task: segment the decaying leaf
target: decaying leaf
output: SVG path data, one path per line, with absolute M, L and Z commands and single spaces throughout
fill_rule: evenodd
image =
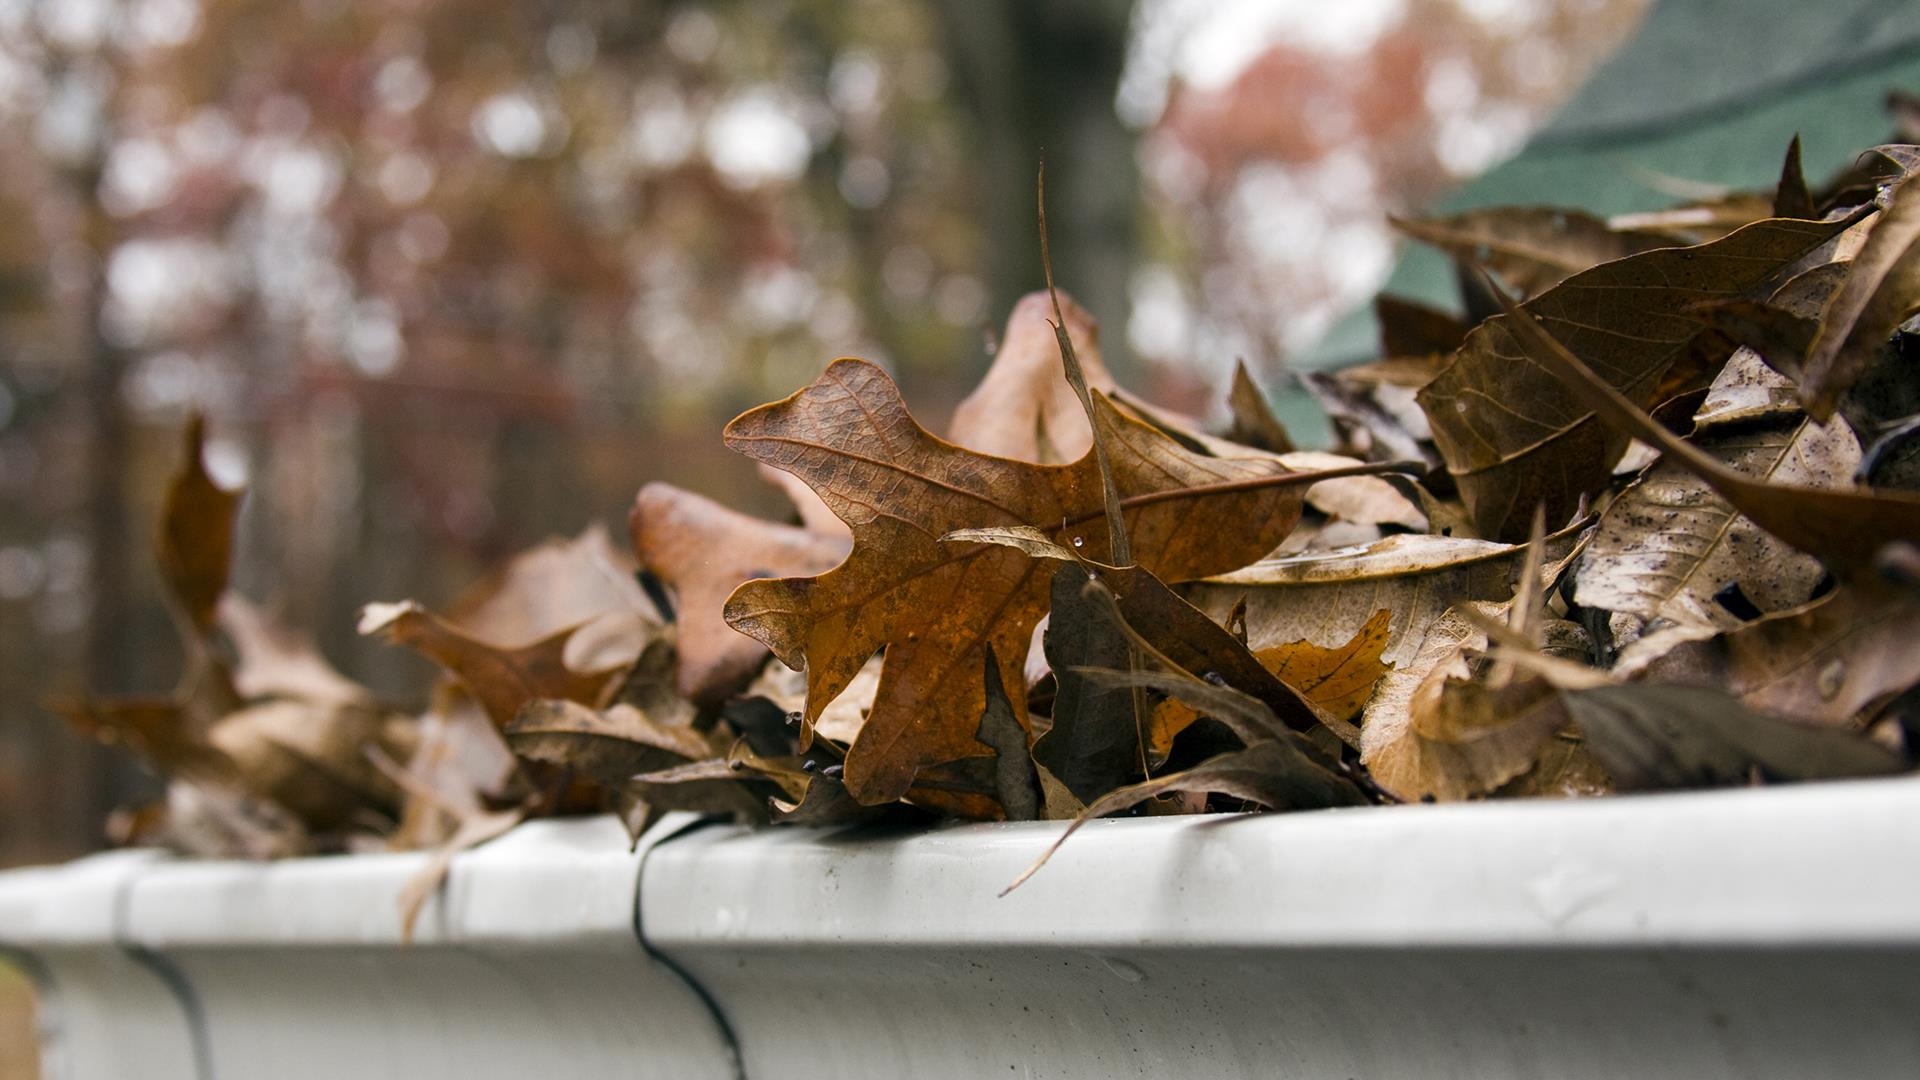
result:
M 1552 372 L 1575 398 L 1617 430 L 1637 437 L 1660 449 L 1670 461 L 1691 471 L 1736 509 L 1771 534 L 1808 553 L 1821 557 L 1836 574 L 1857 577 L 1874 573 L 1874 558 L 1887 544 L 1920 536 L 1920 495 L 1894 490 L 1827 489 L 1771 484 L 1736 471 L 1704 451 L 1673 436 L 1559 342 L 1546 327 L 1502 294 L 1512 313 L 1505 317 L 1515 341 L 1542 370 Z
M 1047 292 L 1043 290 L 1025 294 L 1014 306 L 993 362 L 980 384 L 956 409 L 947 433 L 950 443 L 979 453 L 1043 464 L 1058 464 L 1076 460 L 1091 450 L 1092 435 L 1085 413 L 1064 375 L 1051 317 L 1054 308 Z M 1100 358 L 1097 322 L 1070 297 L 1060 297 L 1065 329 L 1071 340 L 1090 388 L 1111 394 L 1116 384 Z
M 1296 743 L 1270 740 L 1212 758 L 1190 769 L 1162 776 L 1110 792 L 1087 807 L 1049 848 L 999 895 L 1005 896 L 1030 878 L 1079 827 L 1088 821 L 1129 808 L 1154 797 L 1173 792 L 1197 792 L 1234 798 L 1274 809 L 1313 809 L 1364 804 L 1365 799 L 1357 788 L 1305 755 Z
M 574 539 L 550 539 L 516 555 L 467 590 L 446 608 L 445 619 L 471 637 L 490 642 L 530 642 L 575 627 L 566 659 L 578 671 L 604 670 L 632 662 L 656 633 L 662 619 L 636 581 L 634 555 L 615 546 L 604 527 L 595 522 Z
M 1804 726 L 1755 713 L 1725 691 L 1703 687 L 1625 685 L 1560 692 L 1565 709 L 1585 735 L 1588 745 L 1621 790 L 1699 787 L 1747 783 L 1756 776 L 1773 782 L 1888 775 L 1906 770 L 1906 763 L 1879 745 L 1852 733 Z
M 1390 219 L 1399 231 L 1462 258 L 1487 265 L 1527 297 L 1537 296 L 1571 276 L 1601 264 L 1656 249 L 1676 246 L 1672 236 L 1612 227 L 1605 221 L 1580 211 L 1550 207 L 1504 207 L 1470 211 L 1442 219 Z
M 1886 192 L 1886 203 L 1839 288 L 1825 308 L 1802 368 L 1801 391 L 1808 413 L 1818 420 L 1829 419 L 1842 393 L 1865 371 L 1895 328 L 1920 309 L 1920 186 L 1909 175 Z
M 1380 659 L 1389 639 L 1392 611 L 1381 609 L 1368 619 L 1350 641 L 1329 649 L 1301 640 L 1254 651 L 1253 656 L 1276 677 L 1338 722 L 1351 720 L 1373 694 L 1378 683 L 1392 668 Z M 1149 762 L 1156 767 L 1168 759 L 1175 737 L 1200 717 L 1195 708 L 1179 700 L 1165 700 L 1155 707 L 1151 718 L 1147 748 Z
M 1451 605 L 1475 600 L 1497 602 L 1512 596 L 1524 561 L 1524 546 L 1454 537 L 1406 533 L 1361 547 L 1261 560 L 1241 570 L 1182 587 L 1186 597 L 1217 620 L 1244 599 L 1248 642 L 1256 651 L 1300 641 L 1331 649 L 1349 642 L 1380 609 L 1392 611 L 1392 625 L 1380 659 L 1403 668 L 1417 653 L 1423 631 Z M 1575 527 L 1546 538 L 1548 562 L 1559 563 L 1574 549 L 1582 530 Z
M 1238 361 L 1235 366 L 1227 402 L 1231 421 L 1226 437 L 1231 441 L 1268 452 L 1285 454 L 1296 449 L 1288 432 L 1274 414 L 1265 396 L 1251 378 L 1243 361 Z
M 1448 366 L 1418 397 L 1433 427 L 1434 438 L 1482 536 L 1510 541 L 1522 537 L 1536 506 L 1544 503 L 1550 526 L 1568 520 L 1582 497 L 1603 487 L 1628 435 L 1598 421 L 1589 403 L 1569 391 L 1513 333 L 1514 316 L 1502 316 L 1476 327 Z M 1543 323 L 1604 374 L 1607 387 L 1637 405 L 1648 405 L 1670 370 L 1702 334 L 1703 326 L 1686 312 L 1702 302 L 1736 297 L 1767 284 L 1803 255 L 1839 233 L 1851 223 L 1772 219 L 1752 224 L 1710 244 L 1680 249 L 1657 249 L 1593 267 L 1571 277 L 1522 305 L 1535 326 Z
M 799 394 L 737 417 L 725 431 L 730 447 L 801 475 L 855 531 L 855 547 L 845 564 L 817 577 L 748 582 L 727 601 L 728 623 L 766 643 L 784 663 L 809 670 L 807 722 L 811 723 L 877 649 L 887 645 L 886 665 L 872 712 L 845 765 L 848 788 L 863 801 L 884 801 L 904 795 L 916 769 L 980 753 L 974 736 L 984 693 L 971 674 L 988 644 L 1001 657 L 1008 685 L 1020 685 L 1019 665 L 1033 626 L 1045 609 L 1046 579 L 1024 555 L 998 545 L 941 544 L 939 538 L 956 529 L 1002 525 L 1031 525 L 1098 560 L 1109 555 L 1105 530 L 1091 526 L 1102 515 L 1101 481 L 1091 454 L 1068 466 L 1039 466 L 975 454 L 936 439 L 912 421 L 890 379 L 871 364 L 841 359 Z M 1285 468 L 1269 459 L 1218 459 L 1187 450 L 1095 396 L 1096 417 L 1111 439 L 1113 473 L 1126 499 L 1126 524 L 1138 563 L 1175 581 L 1230 569 L 1271 548 L 1298 520 L 1302 496 Z M 1235 530 L 1199 532 L 1187 527 L 1194 517 L 1216 513 L 1241 523 Z
M 220 488 L 205 469 L 205 420 L 197 415 L 190 419 L 183 438 L 183 460 L 165 496 L 157 552 L 162 575 L 187 624 L 203 637 L 212 629 L 218 604 L 227 587 L 235 521 L 242 494 Z
M 1770 615 L 1733 631 L 1678 644 L 1630 673 L 1643 681 L 1719 688 L 1737 696 L 1751 709 L 1828 726 L 1850 726 L 1920 681 L 1920 598 L 1905 588 L 1843 585 L 1832 593 L 1799 608 Z
M 517 647 L 503 647 L 474 639 L 412 601 L 369 604 L 363 609 L 358 632 L 367 635 L 377 634 L 428 656 L 460 680 L 481 704 L 495 724 L 504 728 L 525 703 L 544 697 L 591 704 L 601 696 L 618 671 L 578 672 L 564 662 L 568 641 L 577 628 L 569 628 Z
M 1783 610 L 1806 602 L 1825 573 L 1817 558 L 1801 554 L 1739 513 L 1700 478 L 1679 464 L 1664 461 L 1651 469 L 1607 508 L 1581 561 L 1575 598 L 1584 606 L 1629 614 L 1644 620 L 1728 628 L 1740 625 L 1749 613 L 1732 611 L 1716 598 L 1735 586 L 1759 612 Z M 1823 488 L 1847 487 L 1860 459 L 1857 443 L 1842 424 L 1821 425 L 1799 415 L 1768 419 L 1772 380 L 1755 373 L 1744 396 L 1727 387 L 1700 412 L 1694 443 L 1728 467 L 1770 483 Z M 1738 425 L 1723 418 L 1737 415 Z
M 1131 688 L 1105 686 L 1081 675 L 1081 668 L 1128 670 L 1135 663 L 1135 649 L 1105 608 L 1087 593 L 1091 577 L 1088 569 L 1070 562 L 1059 564 L 1051 576 L 1049 617 L 1045 640 L 1046 657 L 1058 680 L 1049 729 L 1034 744 L 1032 756 L 1084 803 L 1145 774 L 1143 742 L 1147 703 Z
M 1496 687 L 1476 680 L 1475 660 L 1488 649 L 1488 638 L 1463 608 L 1451 608 L 1426 629 L 1418 654 L 1382 679 L 1362 718 L 1362 760 L 1376 781 L 1403 799 L 1458 800 L 1488 793 L 1528 771 L 1566 720 L 1549 685 L 1537 679 L 1521 678 Z M 1482 604 L 1476 609 L 1488 615 L 1503 612 L 1505 606 Z M 1457 700 L 1464 690 L 1471 700 Z
M 678 687 L 683 695 L 709 705 L 740 688 L 763 664 L 768 653 L 763 645 L 729 627 L 722 616 L 727 596 L 743 582 L 758 578 L 802 576 L 822 573 L 843 561 L 850 547 L 846 541 L 811 530 L 762 521 L 668 484 L 652 483 L 641 488 L 629 517 L 634 549 L 642 565 L 676 591 L 679 650 Z

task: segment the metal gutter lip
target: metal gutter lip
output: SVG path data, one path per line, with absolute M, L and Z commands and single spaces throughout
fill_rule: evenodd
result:
M 1003 899 L 997 894 L 1062 831 L 1061 824 L 972 825 L 890 837 L 856 831 L 709 829 L 655 851 L 640 893 L 650 939 L 659 949 L 748 946 L 1285 947 L 1850 945 L 1920 944 L 1920 778 L 1899 779 L 1571 801 L 1542 800 L 1252 815 L 1106 820 L 1082 828 L 1028 884 Z

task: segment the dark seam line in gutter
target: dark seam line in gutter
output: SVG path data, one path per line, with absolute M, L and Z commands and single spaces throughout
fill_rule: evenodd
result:
M 187 1028 L 195 1075 L 202 1080 L 215 1080 L 208 1028 L 204 1009 L 195 989 L 175 964 L 161 953 L 130 943 L 128 931 L 128 907 L 133 886 L 138 879 L 138 874 L 125 877 L 118 884 L 114 899 L 113 934 L 115 944 L 136 964 L 150 971 L 173 995 L 181 1009 Z
M 638 865 L 633 917 L 634 935 L 647 955 L 680 980 L 708 1011 L 725 1046 L 733 1080 L 749 1080 L 736 1033 L 718 999 L 671 956 L 653 945 L 646 935 L 643 916 L 646 869 L 653 852 L 662 846 L 708 825 L 721 823 L 719 818 L 700 818 L 684 825 L 649 845 L 642 854 Z

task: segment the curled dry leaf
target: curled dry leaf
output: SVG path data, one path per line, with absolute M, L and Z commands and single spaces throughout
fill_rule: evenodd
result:
M 372 704 L 373 696 L 366 688 L 344 676 L 328 662 L 308 640 L 273 621 L 258 606 L 236 593 L 227 593 L 218 604 L 217 625 L 233 645 L 237 660 L 232 673 L 233 686 L 243 698 L 294 698 L 312 702 Z
M 390 812 L 399 806 L 399 790 L 366 758 L 367 747 L 376 747 L 393 758 L 410 757 L 418 739 L 412 718 L 397 717 L 364 704 L 278 699 L 247 706 L 219 720 L 208 734 L 209 743 L 232 759 L 247 791 L 288 809 L 313 831 L 347 830 L 367 808 Z
M 1841 395 L 1870 365 L 1893 332 L 1920 307 L 1920 187 L 1909 174 L 1885 193 L 1885 207 L 1852 261 L 1846 277 L 1825 308 L 1802 367 L 1801 392 L 1809 414 L 1823 421 L 1831 416 Z
M 1608 222 L 1576 210 L 1537 206 L 1478 209 L 1443 219 L 1390 219 L 1397 230 L 1460 258 L 1486 264 L 1526 297 L 1536 296 L 1569 277 L 1593 267 L 1654 249 L 1677 246 L 1672 236 L 1612 227 Z
M 1536 505 L 1545 504 L 1550 525 L 1568 520 L 1583 496 L 1603 488 L 1628 436 L 1595 418 L 1591 404 L 1573 393 L 1514 335 L 1512 315 L 1481 323 L 1455 354 L 1452 364 L 1419 393 L 1438 446 L 1481 535 L 1505 541 L 1522 538 Z M 1681 249 L 1657 249 L 1593 267 L 1571 277 L 1521 306 L 1531 318 L 1566 336 L 1573 349 L 1605 373 L 1606 385 L 1636 405 L 1648 404 L 1704 331 L 1688 310 L 1702 302 L 1736 297 L 1762 286 L 1850 223 L 1772 219 L 1752 224 L 1710 244 Z
M 868 660 L 843 691 L 822 709 L 814 724 L 815 734 L 844 746 L 855 740 L 864 724 L 879 686 L 882 658 L 878 654 Z M 781 664 L 770 664 L 765 666 L 742 696 L 764 698 L 785 714 L 800 714 L 805 708 L 807 690 L 806 674 Z
M 823 573 L 843 561 L 850 547 L 847 541 L 810 530 L 764 521 L 732 510 L 702 496 L 665 484 L 652 482 L 641 489 L 629 517 L 634 549 L 642 565 L 676 592 L 679 653 L 677 684 L 682 694 L 704 704 L 713 704 L 746 683 L 763 665 L 768 651 L 762 644 L 728 626 L 722 615 L 728 595 L 743 582 L 758 578 L 789 577 Z
M 748 582 L 727 601 L 728 623 L 766 643 L 785 663 L 809 670 L 806 722 L 811 723 L 883 644 L 888 648 L 880 686 L 869 720 L 846 760 L 847 787 L 863 802 L 889 801 L 905 793 L 917 769 L 980 754 L 974 734 L 984 701 L 975 671 L 988 644 L 1002 660 L 1005 681 L 1017 686 L 1028 637 L 1046 607 L 1046 577 L 1027 556 L 999 545 L 942 544 L 939 538 L 956 529 L 1012 525 L 1039 527 L 1095 559 L 1108 556 L 1106 531 L 1095 526 L 1104 502 L 1098 468 L 1090 454 L 1070 465 L 1042 466 L 980 455 L 943 442 L 913 422 L 890 379 L 870 363 L 840 359 L 810 386 L 783 401 L 751 410 L 728 425 L 725 439 L 734 449 L 801 475 L 855 531 L 854 550 L 843 565 L 816 577 Z M 1110 438 L 1113 474 L 1126 500 L 1126 526 L 1140 564 L 1174 579 L 1202 576 L 1243 564 L 1275 545 L 1299 518 L 1302 498 L 1287 469 L 1268 459 L 1218 459 L 1188 450 L 1095 396 L 1095 415 Z M 1235 530 L 1192 530 L 1191 520 L 1214 515 L 1241 523 Z
M 1076 394 L 1065 378 L 1052 321 L 1054 308 L 1046 290 L 1028 293 L 1014 305 L 992 365 L 975 390 L 957 407 L 948 430 L 949 442 L 979 453 L 1037 463 L 1056 464 L 1077 460 L 1092 447 L 1091 429 Z M 1059 299 L 1065 327 L 1090 388 L 1110 394 L 1116 386 L 1098 351 L 1098 323 L 1082 308 L 1064 293 Z
M 104 745 L 124 747 L 165 777 L 216 786 L 240 787 L 243 778 L 230 756 L 207 741 L 205 729 L 193 724 L 181 703 L 175 698 L 138 698 L 99 700 L 84 698 L 49 700 L 47 708 L 64 719 L 77 732 Z
M 615 546 L 602 524 L 594 523 L 573 539 L 553 538 L 519 553 L 467 590 L 446 609 L 446 620 L 471 637 L 490 642 L 529 642 L 575 627 L 566 659 L 570 666 L 581 671 L 603 670 L 632 662 L 656 633 L 662 619 L 635 579 L 635 557 Z
M 1230 441 L 1265 451 L 1284 454 L 1296 449 L 1289 434 L 1273 412 L 1265 395 L 1253 381 L 1243 361 L 1237 360 L 1227 401 L 1231 422 L 1226 438 Z
M 1839 576 L 1857 579 L 1876 574 L 1875 559 L 1885 546 L 1920 536 L 1920 495 L 1894 490 L 1825 489 L 1767 483 L 1728 467 L 1715 457 L 1671 434 L 1578 358 L 1542 324 L 1502 293 L 1499 298 L 1510 310 L 1504 318 L 1514 340 L 1539 369 L 1552 373 L 1576 399 L 1616 430 L 1637 437 L 1660 449 L 1670 462 L 1686 468 L 1763 529 L 1799 549 L 1819 557 Z
M 1821 725 L 1847 727 L 1874 713 L 1879 707 L 1920 682 L 1920 598 L 1907 588 L 1844 584 L 1830 594 L 1794 610 L 1773 614 L 1730 632 L 1679 644 L 1630 673 L 1642 681 L 1720 688 L 1735 695 L 1750 708 Z
M 197 415 L 190 419 L 183 437 L 183 459 L 165 496 L 157 552 L 162 576 L 189 627 L 202 637 L 213 629 L 217 605 L 226 591 L 236 517 L 242 493 L 220 488 L 205 469 L 205 420 Z
M 1439 457 L 1430 445 L 1431 429 L 1420 410 L 1395 407 L 1410 402 L 1417 391 L 1390 383 L 1369 385 L 1345 371 L 1335 374 L 1312 372 L 1301 373 L 1301 383 L 1329 418 L 1340 437 L 1341 445 L 1371 460 L 1399 459 L 1424 461 L 1430 468 L 1439 466 Z
M 1650 685 L 1628 685 L 1564 691 L 1557 695 L 1619 790 L 1636 790 L 1745 784 L 1755 777 L 1775 782 L 1889 775 L 1905 771 L 1907 763 L 1877 744 L 1853 733 L 1799 725 L 1754 712 L 1735 697 L 1717 688 Z
M 1133 807 L 1149 799 L 1168 793 L 1193 792 L 1226 796 L 1274 809 L 1312 809 L 1365 804 L 1366 798 L 1358 788 L 1306 754 L 1299 743 L 1267 739 L 1241 750 L 1215 756 L 1189 769 L 1109 792 L 1088 806 L 1041 856 L 1000 893 L 1003 897 L 1032 877 L 1080 826 L 1093 819 Z
M 1470 601 L 1502 601 L 1512 595 L 1525 559 L 1525 546 L 1454 537 L 1406 533 L 1360 547 L 1262 560 L 1240 570 L 1182 587 L 1185 595 L 1213 618 L 1222 619 L 1243 599 L 1249 643 L 1256 651 L 1302 641 L 1333 649 L 1350 641 L 1382 608 L 1393 613 L 1391 628 L 1380 659 L 1401 668 L 1413 660 L 1425 628 L 1453 604 Z M 1547 562 L 1561 563 L 1575 548 L 1583 530 L 1576 526 L 1546 538 Z
M 1793 549 L 1739 513 L 1704 481 L 1678 463 L 1658 463 L 1607 507 L 1583 556 L 1576 580 L 1580 605 L 1632 615 L 1644 620 L 1732 629 L 1745 619 L 1715 599 L 1733 585 L 1761 612 L 1778 611 L 1807 602 L 1825 572 L 1818 560 Z M 1731 392 L 1708 400 L 1716 409 L 1701 416 L 1736 414 L 1747 422 L 1735 426 L 1702 420 L 1693 443 L 1728 467 L 1766 482 L 1827 489 L 1846 487 L 1861 457 L 1853 436 L 1840 424 L 1820 425 L 1800 414 L 1768 422 L 1758 402 L 1742 407 Z M 1769 399 L 1775 375 L 1753 361 L 1767 376 L 1754 375 L 1750 397 Z
M 1460 345 L 1471 328 L 1454 314 L 1405 298 L 1383 293 L 1376 297 L 1373 303 L 1376 320 L 1380 327 L 1382 355 L 1390 358 L 1419 357 L 1450 353 Z
M 1381 680 L 1362 720 L 1362 760 L 1376 781 L 1402 799 L 1458 800 L 1488 793 L 1530 770 L 1555 734 L 1567 721 L 1548 682 L 1527 675 L 1498 686 L 1476 680 L 1476 661 L 1488 650 L 1488 636 L 1463 608 L 1450 608 L 1427 628 L 1416 656 Z M 1470 607 L 1492 618 L 1504 614 L 1505 605 L 1477 604 Z
M 1392 668 L 1380 659 L 1389 639 L 1393 613 L 1384 608 L 1374 613 L 1348 643 L 1327 649 L 1303 640 L 1253 651 L 1254 658 L 1273 675 L 1337 721 L 1351 720 L 1373 694 L 1378 683 Z M 1174 739 L 1200 716 L 1198 712 L 1184 701 L 1170 700 L 1159 703 L 1152 713 L 1147 747 L 1149 763 L 1157 767 L 1166 761 L 1172 750 Z
M 748 781 L 771 780 L 775 789 L 786 792 L 803 801 L 812 778 L 795 770 L 771 771 L 730 758 L 707 758 L 636 775 L 629 779 L 626 792 L 647 807 L 726 816 L 741 821 L 761 821 L 767 818 L 767 797 L 746 787 Z
M 1307 489 L 1305 499 L 1308 505 L 1336 519 L 1361 525 L 1392 525 L 1423 532 L 1429 526 L 1426 514 L 1387 480 L 1377 476 L 1347 476 L 1315 483 Z M 1354 467 L 1363 464 L 1359 459 L 1323 451 L 1293 451 L 1279 454 L 1279 460 L 1289 468 L 1301 471 L 1332 470 Z
M 564 662 L 568 641 L 578 628 L 568 628 L 519 647 L 503 647 L 474 639 L 412 601 L 368 604 L 362 611 L 358 629 L 364 635 L 379 635 L 433 659 L 465 685 L 496 725 L 504 728 L 524 704 L 535 699 L 552 698 L 585 703 L 596 702 L 619 671 L 578 672 Z
M 616 787 L 633 775 L 685 761 L 703 760 L 717 750 L 706 738 L 692 728 L 660 723 L 632 705 L 618 704 L 602 712 L 570 701 L 543 699 L 527 703 L 504 732 L 510 745 L 522 756 L 581 769 L 602 782 Z M 661 758 L 678 759 L 662 763 Z

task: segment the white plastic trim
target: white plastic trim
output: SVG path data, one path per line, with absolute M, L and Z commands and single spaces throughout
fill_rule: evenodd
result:
M 49 1051 L 55 1077 L 521 1077 L 553 1074 L 781 1078 L 1217 1076 L 1224 1077 L 1912 1077 L 1920 1063 L 1920 780 L 1898 780 L 1670 796 L 1102 822 L 1084 828 L 1037 877 L 1004 900 L 996 894 L 1061 831 L 1058 825 L 959 826 L 930 831 L 663 829 L 636 855 L 610 821 L 537 822 L 460 859 L 413 946 L 398 945 L 394 897 L 420 857 L 383 855 L 242 866 L 110 855 L 57 869 L 0 873 L 0 943 L 31 955 L 57 1001 Z

